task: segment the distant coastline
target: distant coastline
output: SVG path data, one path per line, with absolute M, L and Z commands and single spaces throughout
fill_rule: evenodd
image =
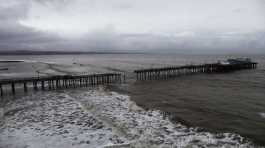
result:
M 26 62 L 24 60 L 0 60 L 0 63 L 13 63 Z
M 261 52 L 262 53 L 249 53 L 243 52 L 239 53 L 235 52 L 226 52 L 214 53 L 211 51 L 199 51 L 187 50 L 169 51 L 171 50 L 165 51 L 161 51 L 153 50 L 155 51 L 139 50 L 125 50 L 127 51 L 119 50 L 101 50 L 95 51 L 97 50 L 91 51 L 60 51 L 62 50 L 57 51 L 53 51 L 47 50 L 48 51 L 42 50 L 41 51 L 35 50 L 0 50 L 0 56 L 20 55 L 76 55 L 95 54 L 160 54 L 158 55 L 164 54 L 168 54 L 191 55 L 228 55 L 233 56 L 252 55 L 265 55 L 265 53 Z
M 41 51 L 25 50 L 17 50 L 13 51 L 0 51 L 0 55 L 69 55 L 78 54 L 76 55 L 85 54 L 143 54 L 143 52 L 133 51 L 134 52 L 122 51 Z

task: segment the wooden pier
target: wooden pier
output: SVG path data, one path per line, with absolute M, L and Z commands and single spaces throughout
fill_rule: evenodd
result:
M 108 84 L 125 82 L 125 74 L 117 73 L 105 73 L 103 74 L 81 75 L 76 76 L 68 75 L 64 75 L 45 77 L 38 77 L 18 79 L 6 79 L 0 80 L 0 95 L 2 96 L 9 91 L 13 94 L 16 94 L 17 89 L 22 88 L 24 92 L 28 92 L 29 88 L 35 91 L 42 90 L 53 90 L 67 88 L 85 87 L 99 85 L 103 85 Z M 134 73 L 136 73 L 136 80 L 151 80 L 166 79 L 183 75 L 198 73 L 221 73 L 228 72 L 245 69 L 253 69 L 257 68 L 258 63 L 254 62 L 247 58 L 248 59 L 229 59 L 225 62 L 219 62 L 210 64 L 194 65 L 176 66 L 172 66 L 160 68 L 155 68 L 135 70 Z
M 218 73 L 227 72 L 245 69 L 253 69 L 257 68 L 257 63 L 253 62 L 239 62 L 241 63 L 227 64 L 215 63 L 211 64 L 195 65 L 178 66 L 174 66 L 159 68 L 153 68 L 147 69 L 135 70 L 134 73 L 136 73 L 137 80 L 149 80 L 166 79 L 182 75 L 197 73 Z
M 26 78 L 20 79 L 8 79 L 0 80 L 0 95 L 3 96 L 3 95 L 8 92 L 4 92 L 4 88 L 10 90 L 12 94 L 15 94 L 18 85 L 22 86 L 24 92 L 27 92 L 29 88 L 31 88 L 35 91 L 42 90 L 55 90 L 57 89 L 68 88 L 85 87 L 99 85 L 109 84 L 116 83 L 121 83 L 122 81 L 122 74 L 118 73 L 105 73 L 103 74 L 82 75 L 78 76 L 66 75 L 59 76 L 41 77 Z

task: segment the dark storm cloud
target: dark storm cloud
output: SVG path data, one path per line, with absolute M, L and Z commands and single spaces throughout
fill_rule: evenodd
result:
M 19 24 L 19 19 L 24 19 L 27 15 L 27 11 L 29 7 L 29 3 L 26 1 L 21 0 L 20 2 L 13 1 L 11 0 L 9 5 L 8 1 L 5 5 L 0 5 L 0 50 L 10 50 L 31 49 L 39 49 L 43 48 L 44 45 L 51 43 L 56 42 L 56 40 L 59 40 L 59 37 L 53 34 L 46 33 L 38 31 L 32 28 L 26 27 Z
M 143 5 L 149 4 L 150 8 L 146 13 L 140 12 L 146 10 L 141 8 L 140 1 L 133 3 L 126 3 L 129 1 L 112 0 L 108 1 L 111 5 L 111 9 L 102 4 L 98 5 L 92 0 L 86 1 L 78 0 L 74 1 L 66 0 L 49 0 L 45 1 L 39 0 L 9 0 L 10 4 L 2 5 L 5 0 L 0 0 L 0 50 L 74 50 L 90 51 L 101 50 L 134 50 L 168 52 L 199 52 L 203 51 L 208 52 L 220 52 L 224 51 L 231 52 L 243 52 L 247 53 L 256 52 L 265 52 L 265 32 L 262 25 L 263 20 L 258 20 L 265 15 L 251 17 L 252 11 L 245 7 L 231 8 L 236 17 L 246 14 L 249 19 L 256 22 L 246 24 L 242 24 L 243 27 L 235 29 L 225 30 L 228 25 L 236 26 L 237 22 L 234 24 L 224 23 L 222 17 L 218 17 L 221 13 L 208 16 L 208 11 L 203 11 L 203 14 L 207 14 L 205 18 L 209 19 L 202 28 L 198 29 L 196 27 L 187 29 L 179 28 L 185 26 L 185 22 L 173 22 L 177 25 L 168 24 L 165 19 L 153 17 L 152 13 L 156 11 L 167 12 L 167 10 L 160 10 L 159 1 L 155 3 L 153 9 L 148 0 L 143 1 Z M 225 24 L 223 29 L 212 29 L 211 21 Z M 201 16 L 191 16 L 197 13 L 191 12 L 190 16 L 191 22 Z M 181 18 L 185 14 L 179 15 L 176 10 L 175 15 Z M 142 28 L 154 28 L 154 30 L 146 31 Z M 177 29 L 166 27 L 167 25 L 172 26 L 177 26 Z M 185 6 L 187 4 L 177 0 L 179 4 Z M 206 7 L 202 5 L 196 12 Z M 87 28 L 92 26 L 92 30 L 86 30 Z M 83 35 L 75 35 L 76 31 Z M 111 23 L 107 22 L 111 16 Z M 101 0 L 96 2 L 105 2 Z M 142 15 L 148 15 L 143 18 Z M 226 20 L 232 20 L 232 17 Z M 25 24 L 21 23 L 23 19 Z M 37 4 L 31 3 L 35 1 Z M 252 14 L 260 14 L 256 12 Z M 150 18 L 146 19 L 150 14 Z M 163 30 L 169 28 L 171 30 Z M 100 13 L 106 11 L 106 13 Z M 152 22 L 146 22 L 147 20 Z M 217 27 L 223 27 L 222 25 Z
M 18 50 L 23 49 L 25 50 L 30 49 L 28 50 L 35 49 L 42 49 L 47 46 L 47 45 L 52 44 L 57 41 L 59 41 L 59 37 L 55 36 L 56 35 L 40 32 L 36 31 L 30 28 L 24 27 L 18 24 L 15 23 L 8 26 L 0 27 L 0 49 L 5 50 Z
M 11 27 L 0 28 L 0 49 L 5 50 L 16 50 L 23 49 L 25 50 L 30 49 L 28 50 L 35 49 L 42 49 L 46 46 L 48 46 L 45 44 L 52 44 L 60 39 L 54 35 L 51 35 L 49 34 L 36 31 L 30 28 L 23 27 L 19 25 L 14 25 Z

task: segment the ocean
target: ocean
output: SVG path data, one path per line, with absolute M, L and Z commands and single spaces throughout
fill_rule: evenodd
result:
M 120 85 L 103 88 L 109 91 L 128 96 L 132 102 L 135 102 L 139 107 L 143 108 L 147 111 L 157 111 L 167 114 L 171 123 L 178 125 L 179 123 L 188 128 L 196 128 L 198 133 L 204 132 L 216 134 L 221 133 L 230 133 L 237 134 L 252 142 L 256 145 L 265 146 L 265 55 L 189 55 L 167 54 L 93 54 L 89 55 L 51 55 L 47 56 L 43 55 L 15 56 L 0 56 L 0 60 L 24 60 L 24 62 L 18 62 L 10 63 L 0 62 L 0 68 L 8 68 L 8 70 L 0 70 L 0 79 L 24 77 L 41 76 L 63 74 L 86 74 L 108 72 L 121 72 L 126 74 L 126 82 Z M 233 72 L 217 74 L 197 74 L 182 76 L 166 80 L 136 81 L 133 71 L 140 68 L 162 67 L 176 65 L 199 64 L 210 63 L 231 58 L 236 58 L 239 57 L 249 57 L 254 61 L 259 63 L 257 69 L 251 70 L 244 70 Z M 63 94 L 70 95 L 74 97 L 87 91 L 83 89 L 67 90 L 57 92 L 49 92 L 33 94 L 22 94 L 15 97 L 11 97 L 16 106 L 21 98 L 28 99 L 34 104 L 34 99 L 47 94 L 55 98 L 62 98 Z M 6 109 L 10 106 L 14 106 L 11 101 L 6 102 L 2 101 L 1 107 Z M 11 122 L 11 117 L 16 114 L 8 114 L 7 120 Z M 5 133 L 5 123 L 1 129 Z M 3 116 L 5 121 L 5 112 Z

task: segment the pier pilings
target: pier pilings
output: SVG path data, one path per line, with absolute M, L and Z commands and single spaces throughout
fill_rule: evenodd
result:
M 37 77 L 18 79 L 6 79 L 0 80 L 0 94 L 2 97 L 5 93 L 3 88 L 7 88 L 7 89 L 4 90 L 10 90 L 12 94 L 16 94 L 16 89 L 17 89 L 16 85 L 23 85 L 23 90 L 25 93 L 28 92 L 28 89 L 31 88 L 35 91 L 42 90 L 54 90 L 68 88 L 87 87 L 89 86 L 104 85 L 116 83 L 121 83 L 123 75 L 120 73 L 104 73 L 102 74 L 81 75 L 74 76 L 70 75 L 51 76 L 47 77 Z M 10 89 L 8 89 L 9 86 Z
M 182 75 L 185 75 L 199 73 L 217 73 L 228 72 L 237 70 L 248 69 L 253 69 L 257 68 L 257 63 L 251 62 L 246 62 L 248 63 L 232 64 L 226 64 L 228 65 L 217 63 L 210 64 L 196 65 L 174 66 L 168 67 L 158 68 L 154 68 L 135 70 L 134 72 L 136 75 L 136 79 L 139 80 L 149 80 L 166 79 Z

